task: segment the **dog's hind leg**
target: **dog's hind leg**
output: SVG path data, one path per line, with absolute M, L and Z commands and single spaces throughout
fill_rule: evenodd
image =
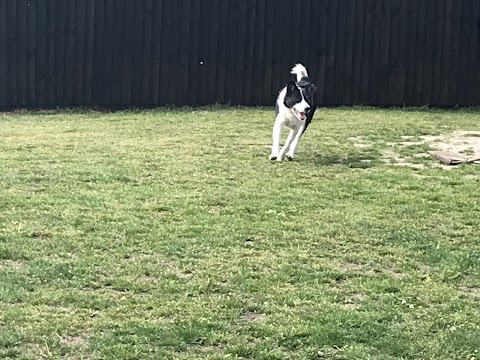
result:
M 291 129 L 288 136 L 286 141 L 284 145 L 280 151 L 278 158 L 279 160 L 283 160 L 284 159 L 285 155 L 289 149 L 293 140 L 295 136 L 298 131 L 298 129 L 295 130 Z
M 291 141 L 290 147 L 287 154 L 287 159 L 289 160 L 293 160 L 294 156 L 294 154 L 298 146 L 299 141 L 304 131 L 304 126 L 299 127 L 301 128 L 295 130 L 295 135 L 292 142 Z
M 281 138 L 283 133 L 284 125 L 280 118 L 277 117 L 277 118 L 274 125 L 272 135 L 272 145 L 271 154 L 269 158 L 269 159 L 273 161 L 278 159 L 279 155 Z

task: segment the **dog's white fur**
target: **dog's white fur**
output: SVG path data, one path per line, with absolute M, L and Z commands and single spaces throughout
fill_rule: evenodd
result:
M 310 106 L 305 100 L 302 93 L 302 101 L 294 105 L 293 110 L 288 108 L 284 105 L 284 99 L 287 91 L 286 86 L 279 94 L 277 98 L 277 105 L 279 110 L 275 120 L 272 137 L 273 141 L 270 159 L 271 160 L 283 161 L 286 155 L 289 160 L 292 160 L 305 127 L 305 119 L 300 120 L 298 115 L 294 112 L 305 113 Z M 306 68 L 302 64 L 297 64 L 292 68 L 291 73 L 297 76 L 297 82 L 308 75 Z M 289 127 L 290 131 L 284 146 L 280 149 L 280 143 L 285 127 Z

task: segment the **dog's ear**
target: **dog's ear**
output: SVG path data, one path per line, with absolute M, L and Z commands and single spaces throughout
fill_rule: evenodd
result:
M 290 94 L 294 92 L 297 87 L 296 86 L 295 82 L 293 81 L 289 81 L 286 86 L 287 90 L 287 94 Z

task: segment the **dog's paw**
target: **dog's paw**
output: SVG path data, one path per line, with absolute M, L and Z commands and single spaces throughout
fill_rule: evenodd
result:
M 287 155 L 286 158 L 288 161 L 293 161 L 294 160 L 293 156 L 289 155 Z
M 269 159 L 272 161 L 278 160 L 276 159 L 279 158 L 275 155 L 270 155 Z

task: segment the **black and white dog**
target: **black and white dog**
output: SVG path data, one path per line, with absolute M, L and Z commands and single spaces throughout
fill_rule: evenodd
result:
M 316 90 L 316 86 L 310 82 L 306 68 L 301 64 L 296 64 L 290 72 L 297 77 L 296 81 L 289 81 L 279 94 L 276 101 L 276 117 L 273 129 L 273 142 L 270 160 L 282 161 L 285 157 L 289 160 L 293 160 L 294 154 L 298 146 L 298 142 L 312 120 L 317 106 L 315 100 Z M 290 128 L 290 132 L 284 145 L 280 150 L 280 142 L 285 127 Z

